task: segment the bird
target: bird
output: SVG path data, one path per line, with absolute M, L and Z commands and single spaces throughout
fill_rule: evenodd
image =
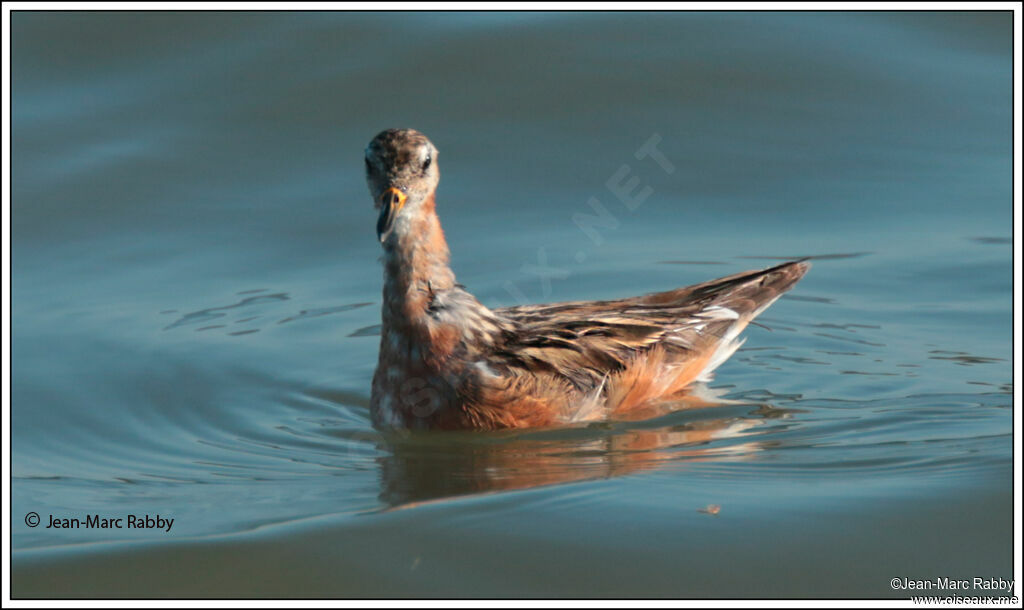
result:
M 737 337 L 746 326 L 805 275 L 811 264 L 805 259 L 789 261 L 769 268 L 739 273 L 687 287 L 627 298 L 488 308 L 457 282 L 450 265 L 450 253 L 437 212 L 436 190 L 439 182 L 438 150 L 426 136 L 414 129 L 387 129 L 376 135 L 365 149 L 366 180 L 378 217 L 375 230 L 383 250 L 382 320 L 378 361 L 372 382 L 370 413 L 375 428 L 389 430 L 501 430 L 568 426 L 626 418 L 650 405 L 670 401 L 695 383 L 711 381 L 713 371 L 732 355 L 745 340 Z

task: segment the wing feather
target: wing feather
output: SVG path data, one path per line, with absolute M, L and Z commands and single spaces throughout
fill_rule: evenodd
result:
M 758 271 L 748 271 L 693 286 L 626 299 L 534 305 L 497 309 L 494 313 L 509 322 L 504 343 L 496 348 L 489 358 L 491 366 L 499 370 L 542 368 L 566 380 L 582 393 L 610 387 L 609 375 L 621 374 L 658 347 L 660 365 L 677 371 L 687 369 L 687 363 L 699 360 L 705 361 L 702 369 L 692 373 L 693 378 L 708 375 L 740 346 L 736 337 L 749 321 L 803 276 L 809 266 L 806 262 L 797 261 Z

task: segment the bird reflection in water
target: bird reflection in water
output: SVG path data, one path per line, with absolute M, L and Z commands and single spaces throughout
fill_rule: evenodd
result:
M 780 420 L 791 418 L 793 411 L 764 404 L 716 399 L 706 387 L 699 387 L 671 403 L 652 405 L 648 411 L 633 413 L 629 421 L 601 422 L 584 427 L 512 432 L 403 432 L 385 436 L 379 448 L 386 453 L 379 458 L 381 485 L 380 499 L 391 509 L 407 508 L 463 496 L 477 495 L 623 476 L 689 462 L 749 460 L 778 441 L 763 437 L 769 425 L 776 431 Z

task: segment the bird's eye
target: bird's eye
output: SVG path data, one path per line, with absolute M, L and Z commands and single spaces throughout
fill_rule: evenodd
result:
M 426 171 L 430 166 L 432 162 L 432 158 L 428 153 L 428 155 L 423 163 L 422 167 L 422 171 Z

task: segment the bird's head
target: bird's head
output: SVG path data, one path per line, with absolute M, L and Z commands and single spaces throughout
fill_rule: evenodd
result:
M 435 191 L 439 180 L 436 147 L 420 132 L 410 129 L 388 129 L 378 134 L 368 145 L 365 152 L 365 161 L 367 182 L 375 208 L 379 210 L 377 233 L 381 242 L 386 243 L 389 236 L 400 226 L 409 222 L 423 212 L 422 206 Z

